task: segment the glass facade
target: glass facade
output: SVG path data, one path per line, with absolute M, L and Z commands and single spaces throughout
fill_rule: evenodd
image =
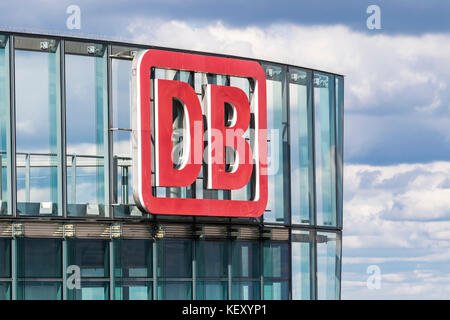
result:
M 268 135 L 268 205 L 260 218 L 240 218 L 158 215 L 141 212 L 133 199 L 131 76 L 131 63 L 138 52 L 149 47 L 110 42 L 39 35 L 33 36 L 16 33 L 5 33 L 0 36 L 0 300 L 19 299 L 85 300 L 236 299 L 283 299 L 306 300 L 340 298 L 343 171 L 343 142 L 344 80 L 342 76 L 293 66 L 259 61 L 266 75 Z M 240 87 L 251 101 L 255 96 L 255 82 L 248 78 L 155 68 L 151 79 L 173 79 L 188 82 L 202 101 L 207 83 Z M 254 187 L 251 182 L 241 189 L 231 191 L 206 189 L 203 169 L 193 184 L 182 188 L 155 187 L 154 195 L 159 197 L 246 200 L 251 198 Z M 184 109 L 174 103 L 173 129 L 183 128 Z M 174 136 L 174 148 L 182 148 L 183 136 Z M 251 142 L 252 136 L 248 129 L 244 137 Z M 233 111 L 224 110 L 229 122 Z M 226 162 L 233 158 L 227 153 Z

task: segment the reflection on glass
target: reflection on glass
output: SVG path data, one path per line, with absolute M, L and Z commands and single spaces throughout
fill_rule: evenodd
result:
M 336 128 L 337 160 L 337 164 L 336 168 L 337 172 L 337 202 L 338 224 L 339 227 L 342 227 L 342 223 L 343 207 L 342 203 L 343 199 L 343 129 L 344 121 L 343 117 L 344 107 L 344 81 L 342 76 L 336 76 Z
M 109 283 L 105 282 L 89 282 L 81 281 L 81 289 L 76 289 L 68 290 L 68 300 L 109 300 Z
M 107 147 L 108 127 L 107 72 L 106 49 L 100 48 L 100 53 L 95 56 L 78 55 L 66 54 L 65 61 L 67 75 L 66 80 L 66 130 L 67 152 L 67 210 L 69 216 L 108 216 L 108 207 L 105 206 L 107 187 L 109 179 L 108 174 L 105 174 Z
M 152 277 L 152 240 L 120 240 L 120 242 L 115 242 L 114 248 L 115 250 L 115 277 L 130 278 L 142 277 L 147 278 Z
M 216 278 L 227 277 L 227 270 L 228 262 L 227 255 L 228 255 L 226 243 L 225 241 L 196 241 L 196 251 L 197 273 L 197 278 L 201 279 L 206 278 Z
M 263 258 L 264 264 L 264 277 L 275 278 L 289 278 L 289 262 L 288 247 L 288 243 L 278 242 L 264 241 L 264 254 Z
M 10 166 L 9 162 L 11 157 L 9 149 L 10 149 L 10 100 L 9 69 L 9 37 L 0 34 L 0 215 L 5 214 L 11 214 L 11 207 L 9 203 L 11 190 L 10 189 L 10 173 L 9 175 Z
M 336 178 L 335 155 L 336 150 L 335 137 L 334 102 L 334 76 L 318 73 L 314 73 L 314 106 L 315 128 L 315 147 L 316 201 L 317 225 L 336 226 Z
M 18 265 L 17 270 L 17 274 L 19 278 L 62 278 L 62 239 L 46 239 L 22 238 L 17 240 L 17 261 Z
M 311 248 L 313 248 L 313 243 L 309 231 L 305 231 L 293 230 L 292 233 L 292 274 L 292 300 L 309 300 L 312 298 L 311 291 L 312 286 L 311 283 Z
M 9 282 L 0 282 L 0 300 L 10 300 L 11 298 L 11 283 Z
M 288 281 L 265 281 L 264 284 L 264 300 L 287 300 L 288 298 L 289 292 Z
M 267 108 L 268 168 L 268 201 L 264 215 L 264 221 L 269 222 L 282 222 L 289 223 L 288 219 L 289 213 L 285 205 L 284 190 L 286 189 L 283 169 L 288 166 L 285 163 L 287 147 L 287 130 L 286 97 L 285 70 L 280 67 L 268 65 L 264 67 L 266 74 Z
M 16 124 L 17 180 L 17 209 L 19 214 L 34 215 L 53 215 L 58 213 L 59 192 L 60 174 L 58 159 L 60 155 L 60 92 L 60 57 L 58 44 L 54 42 L 48 52 L 16 50 L 15 55 Z
M 67 246 L 68 256 L 68 265 L 76 265 L 80 267 L 82 277 L 109 277 L 109 241 L 105 240 L 89 239 L 70 239 Z
M 340 279 L 341 273 L 340 269 L 341 265 L 340 259 L 341 243 L 341 239 L 339 235 L 335 233 L 331 233 L 317 232 L 317 276 L 318 298 L 319 299 L 335 300 L 340 298 Z
M 0 238 L 0 278 L 9 278 L 11 275 L 11 240 L 6 238 Z
M 192 278 L 192 242 L 189 240 L 179 240 L 165 239 L 157 242 L 158 255 L 157 260 L 157 273 L 158 277 L 175 278 Z
M 115 300 L 152 300 L 153 290 L 152 281 L 122 281 L 120 282 L 116 282 L 115 287 Z
M 259 242 L 255 241 L 234 241 L 232 244 L 232 274 L 233 278 L 259 278 L 260 276 Z
M 115 217 L 119 217 L 142 216 L 142 213 L 134 206 L 134 202 L 132 186 L 132 166 L 131 125 L 131 60 L 112 59 L 112 84 L 113 128 L 113 170 L 114 174 L 113 189 L 113 202 L 120 205 L 114 206 L 114 213 Z
M 60 282 L 28 281 L 19 281 L 17 285 L 17 296 L 19 300 L 62 300 L 62 283 Z
M 196 286 L 196 300 L 227 300 L 227 289 L 228 285 L 227 281 L 197 281 Z
M 163 282 L 158 282 L 157 292 L 158 296 L 158 300 L 188 300 L 192 299 L 192 282 L 174 281 L 165 281 Z
M 260 299 L 261 294 L 260 293 L 260 282 L 258 281 L 233 281 L 232 284 L 232 300 L 256 300 Z
M 290 99 L 290 129 L 291 185 L 291 211 L 293 224 L 312 224 L 313 210 L 313 192 L 312 188 L 313 184 L 312 132 L 311 79 L 311 74 L 309 72 L 292 69 L 290 72 L 290 85 L 289 89 Z

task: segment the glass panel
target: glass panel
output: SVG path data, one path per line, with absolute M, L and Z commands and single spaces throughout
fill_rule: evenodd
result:
M 4 238 L 0 238 L 0 278 L 9 278 L 11 275 L 11 240 L 9 239 Z
M 81 282 L 81 289 L 68 290 L 68 300 L 109 300 L 109 283 L 105 282 Z
M 78 49 L 82 51 L 81 46 L 75 48 L 73 43 L 67 43 L 67 51 L 70 50 L 81 55 L 66 54 L 65 60 L 66 66 L 66 122 L 67 156 L 67 210 L 69 216 L 108 216 L 108 207 L 106 205 L 109 175 L 104 173 L 108 171 L 106 158 L 108 146 L 107 142 L 108 136 L 107 66 L 107 54 L 104 46 L 98 45 L 86 46 L 85 56 L 77 52 Z M 86 51 L 95 52 L 91 56 L 87 56 Z
M 292 300 L 308 300 L 312 298 L 311 289 L 312 288 L 311 281 L 311 249 L 313 246 L 313 242 L 309 231 L 292 230 L 292 263 Z
M 289 278 L 289 264 L 288 243 L 274 242 L 264 241 L 264 255 L 263 259 L 264 263 L 264 277 Z
M 260 299 L 260 282 L 258 281 L 233 281 L 232 284 L 232 300 L 256 300 Z
M 293 224 L 313 224 L 313 181 L 312 122 L 311 98 L 312 94 L 311 81 L 311 72 L 293 69 L 290 72 L 290 83 L 289 87 L 290 103 L 290 152 L 291 164 L 290 168 L 291 174 L 291 211 Z
M 287 140 L 287 123 L 286 100 L 285 69 L 281 67 L 265 65 L 267 94 L 267 125 L 268 131 L 267 135 L 268 141 L 268 192 L 269 196 L 264 219 L 267 222 L 272 222 L 289 223 L 289 215 L 288 208 L 285 204 L 284 190 L 288 190 L 286 185 L 287 181 L 284 177 L 284 172 L 288 167 L 285 159 L 288 159 L 286 154 L 288 149 Z
M 336 159 L 337 163 L 336 170 L 337 168 L 337 202 L 338 224 L 339 227 L 342 227 L 343 206 L 342 201 L 343 203 L 343 147 L 344 105 L 344 79 L 340 76 L 336 76 L 336 131 L 337 155 Z
M 10 197 L 11 192 L 10 187 L 11 183 L 10 178 L 10 172 L 11 168 L 10 163 L 11 156 L 10 155 L 10 139 L 11 141 L 10 132 L 10 89 L 9 76 L 10 78 L 9 69 L 9 37 L 4 35 L 0 35 L 0 214 L 11 214 Z
M 234 241 L 232 244 L 232 274 L 233 278 L 254 278 L 258 279 L 260 276 L 260 261 L 259 246 L 259 242 L 255 241 Z
M 0 300 L 10 300 L 11 298 L 11 283 L 9 282 L 0 282 Z
M 192 299 L 192 282 L 166 281 L 165 282 L 159 283 L 157 289 L 158 296 L 158 300 L 188 300 Z
M 74 239 L 70 239 L 68 242 L 68 265 L 76 265 L 80 267 L 81 271 L 81 277 L 109 277 L 109 241 L 107 240 Z
M 115 289 L 115 300 L 152 300 L 152 295 L 153 295 L 152 291 L 153 289 L 152 282 L 132 281 L 128 281 L 124 282 L 116 282 Z
M 196 241 L 197 278 L 203 278 L 227 278 L 227 269 L 228 263 L 227 254 L 228 256 L 227 246 L 225 241 Z
M 196 285 L 196 300 L 227 300 L 227 281 L 198 281 Z
M 158 277 L 177 278 L 192 278 L 192 244 L 191 240 L 167 240 L 165 239 L 157 241 L 157 249 L 158 254 L 157 261 L 157 273 Z
M 265 281 L 264 284 L 264 299 L 267 300 L 287 300 L 289 295 L 289 290 L 288 281 Z
M 17 296 L 19 300 L 62 300 L 62 286 L 61 282 L 47 282 L 39 281 L 35 282 L 27 281 L 19 281 L 17 285 Z
M 62 240 L 58 239 L 45 239 L 23 238 L 21 239 L 17 239 L 17 261 L 18 265 L 17 272 L 19 278 L 62 278 Z
M 127 217 L 142 216 L 141 211 L 137 207 L 133 206 L 134 202 L 132 186 L 132 169 L 131 120 L 131 60 L 112 59 L 112 89 L 113 97 L 112 101 L 113 107 L 113 152 L 114 156 L 113 160 L 114 182 L 114 203 L 123 205 L 114 206 L 114 213 L 115 217 Z
M 318 299 L 323 299 L 332 300 L 340 298 L 341 257 L 341 239 L 339 235 L 335 233 L 317 233 L 317 273 Z
M 120 240 L 114 242 L 115 256 L 115 277 L 131 278 L 140 277 L 152 278 L 152 240 Z
M 314 96 L 315 140 L 316 200 L 317 225 L 336 226 L 336 182 L 335 151 L 336 147 L 335 140 L 334 100 L 334 76 L 318 73 L 314 73 Z
M 16 50 L 15 55 L 16 125 L 17 179 L 17 208 L 19 214 L 34 215 L 56 215 L 58 211 L 58 203 L 62 198 L 58 193 L 61 189 L 61 172 L 58 160 L 61 154 L 60 115 L 60 61 L 59 46 L 57 42 L 53 41 L 40 41 L 41 52 Z M 19 38 L 17 44 L 21 49 L 28 46 L 33 47 L 38 40 Z

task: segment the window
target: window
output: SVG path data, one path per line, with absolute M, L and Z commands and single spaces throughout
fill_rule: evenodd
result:
M 114 241 L 115 252 L 114 257 L 115 261 L 114 265 L 115 287 L 115 300 L 147 300 L 152 298 L 152 292 L 153 288 L 152 283 L 148 278 L 152 278 L 152 249 L 153 241 L 149 240 L 118 240 Z
M 9 278 L 11 275 L 11 240 L 6 238 L 0 238 L 0 278 Z
M 201 240 L 196 242 L 196 249 L 195 253 L 196 257 L 197 269 L 196 299 L 220 300 L 227 299 L 228 277 L 228 247 L 226 241 L 219 241 Z
M 158 281 L 157 287 L 158 299 L 166 299 L 170 300 L 175 299 L 192 299 L 192 240 L 187 240 L 164 239 L 157 241 L 157 250 L 158 254 L 157 261 L 157 271 Z
M 339 76 L 336 76 L 336 136 L 337 150 L 336 155 L 337 164 L 336 168 L 337 172 L 337 203 L 338 223 L 338 227 L 342 227 L 343 205 L 342 203 L 343 199 L 343 140 L 344 102 L 344 84 L 343 77 Z
M 61 140 L 60 77 L 60 56 L 59 42 L 51 39 L 27 38 L 15 37 L 15 78 L 16 124 L 17 212 L 22 215 L 55 215 L 62 213 L 60 207 L 62 199 L 61 192 Z
M 290 76 L 289 93 L 290 97 L 290 127 L 290 156 L 291 162 L 290 166 L 291 188 L 291 206 L 292 224 L 313 224 L 313 207 L 314 203 L 313 188 L 313 181 L 312 122 L 312 99 L 311 72 L 295 69 L 291 69 L 289 74 Z
M 17 273 L 19 278 L 62 278 L 62 240 L 58 239 L 45 239 L 23 238 L 17 240 L 17 250 L 18 266 Z
M 11 147 L 10 142 L 11 135 L 10 120 L 10 90 L 9 79 L 10 75 L 9 64 L 9 37 L 5 35 L 0 35 L 0 215 L 9 214 L 10 216 L 12 212 L 10 202 L 11 191 L 10 188 L 10 172 L 11 168 L 10 161 L 11 157 L 10 150 Z
M 232 299 L 242 299 L 246 300 L 251 299 L 260 299 L 260 267 L 261 263 L 260 256 L 260 247 L 258 241 L 240 241 L 232 241 Z
M 335 159 L 336 145 L 335 140 L 334 99 L 334 76 L 321 73 L 314 73 L 314 102 L 315 148 L 316 204 L 317 224 L 327 226 L 336 226 L 336 172 Z
M 317 232 L 317 277 L 318 299 L 324 299 L 331 300 L 340 298 L 340 291 L 341 263 L 340 259 L 341 253 L 341 238 L 339 234 L 333 233 Z
M 114 217 L 129 217 L 142 216 L 141 212 L 134 204 L 133 192 L 132 187 L 133 183 L 132 168 L 132 145 L 131 140 L 132 134 L 131 130 L 132 126 L 131 121 L 131 60 L 117 59 L 112 59 L 112 114 L 113 152 L 113 201 L 116 205 L 114 207 Z M 124 54 L 123 48 L 118 54 Z
M 81 289 L 67 289 L 67 294 L 69 299 L 84 300 L 104 300 L 109 299 L 109 240 L 87 239 L 70 239 L 67 244 L 68 258 L 68 265 L 75 265 L 79 267 L 81 271 Z
M 264 65 L 266 75 L 267 107 L 268 169 L 268 201 L 264 215 L 264 222 L 270 222 L 289 223 L 289 212 L 284 193 L 288 190 L 288 179 L 285 178 L 285 172 L 288 168 L 287 157 L 287 152 L 288 148 L 287 141 L 287 136 L 286 87 L 285 80 L 286 72 L 284 67 L 268 65 Z
M 289 264 L 288 243 L 279 242 L 265 241 L 264 246 L 263 260 L 264 266 L 264 299 L 268 300 L 268 299 L 272 300 L 287 299 L 289 290 L 288 284 L 289 278 Z
M 314 247 L 313 238 L 310 234 L 310 231 L 292 230 L 292 242 L 291 246 L 292 254 L 291 258 L 292 264 L 292 300 L 309 300 L 314 298 L 312 280 L 311 266 L 314 261 L 312 253 Z
M 108 216 L 107 196 L 109 188 L 108 160 L 108 111 L 107 88 L 107 53 L 106 46 L 99 44 L 79 43 L 66 41 L 65 68 L 66 76 L 66 136 L 67 170 L 67 212 L 69 216 Z
M 18 278 L 17 289 L 17 295 L 19 299 L 32 300 L 58 300 L 62 298 L 62 240 L 58 239 L 45 239 L 23 238 L 17 240 L 17 274 Z

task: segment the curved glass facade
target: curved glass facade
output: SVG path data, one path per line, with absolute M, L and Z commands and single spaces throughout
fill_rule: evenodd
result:
M 138 51 L 152 47 L 123 43 L 15 33 L 2 33 L 0 40 L 0 299 L 84 299 L 88 300 L 213 299 L 340 299 L 341 269 L 343 122 L 343 76 L 289 65 L 259 61 L 266 74 L 268 130 L 269 200 L 264 214 L 257 218 L 240 218 L 158 215 L 141 212 L 133 200 L 131 89 L 131 61 Z M 202 100 L 206 83 L 239 87 L 251 98 L 255 85 L 246 78 L 172 70 L 155 69 L 151 74 L 154 79 L 173 79 L 188 82 Z M 234 191 L 205 189 L 202 172 L 193 184 L 183 188 L 155 188 L 155 194 L 164 197 L 248 200 L 252 191 L 251 184 Z M 174 116 L 174 126 L 181 122 L 182 113 Z

